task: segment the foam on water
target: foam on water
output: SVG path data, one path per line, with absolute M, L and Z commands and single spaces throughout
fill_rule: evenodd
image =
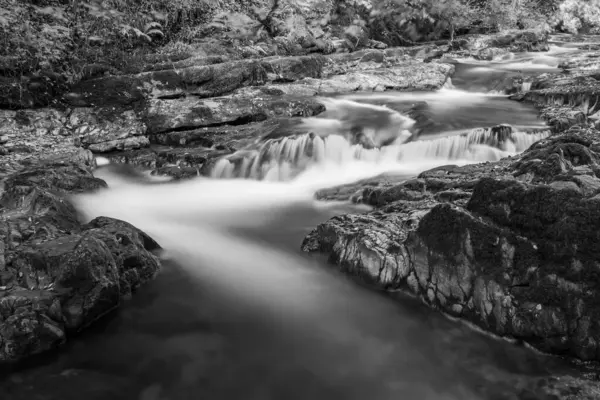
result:
M 274 181 L 291 181 L 292 186 L 305 181 L 303 177 L 308 175 L 318 177 L 323 186 L 341 184 L 343 180 L 361 179 L 382 173 L 399 171 L 417 173 L 425 169 L 451 162 L 458 165 L 484 161 L 496 161 L 501 158 L 521 152 L 535 142 L 548 136 L 548 130 L 535 133 L 513 132 L 511 126 L 495 129 L 475 129 L 465 134 L 391 145 L 380 148 L 365 149 L 361 144 L 352 144 L 341 136 L 333 135 L 323 138 L 309 134 L 266 141 L 260 148 L 252 152 L 244 151 L 241 156 L 236 154 L 220 159 L 214 166 L 210 175 L 214 178 L 241 178 Z M 294 180 L 303 171 L 307 171 Z
M 392 304 L 323 270 L 312 268 L 305 259 L 243 237 L 235 232 L 238 228 L 266 226 L 280 215 L 302 208 L 318 207 L 312 196 L 315 189 L 337 183 L 349 182 L 373 172 L 366 173 L 360 169 L 368 165 L 357 162 L 344 165 L 323 165 L 308 169 L 290 182 L 195 179 L 186 182 L 148 185 L 129 182 L 107 170 L 98 170 L 97 175 L 109 183 L 110 189 L 75 197 L 74 202 L 87 219 L 102 215 L 126 220 L 153 236 L 166 250 L 169 256 L 183 266 L 192 279 L 201 283 L 225 313 L 253 319 L 256 326 L 276 333 L 271 351 L 284 358 L 279 364 L 288 368 L 290 364 L 310 373 L 326 384 L 339 388 L 345 395 L 336 397 L 319 396 L 311 398 L 361 400 L 365 398 L 390 399 L 401 397 L 429 400 L 470 400 L 481 399 L 469 387 L 473 383 L 454 368 L 455 364 L 436 352 L 431 343 L 439 342 L 434 332 L 427 333 L 420 331 L 418 318 L 406 316 L 399 319 Z M 214 392 L 211 398 L 220 399 L 231 398 Z
M 471 105 L 485 102 L 491 97 L 508 97 L 508 95 L 499 95 L 495 93 L 483 92 L 472 92 L 454 88 L 452 85 L 450 85 L 434 92 L 391 92 L 343 95 L 343 99 L 356 100 L 366 99 L 373 100 L 388 100 L 392 101 L 396 100 L 409 101 L 424 101 L 436 108 L 442 109 L 459 107 L 465 105 Z
M 405 142 L 411 135 L 409 131 L 415 124 L 415 120 L 385 106 L 357 102 L 349 99 L 339 98 L 320 98 L 319 101 L 325 106 L 326 111 L 315 118 L 304 118 L 297 128 L 323 137 L 334 135 L 343 136 L 350 141 L 357 140 L 357 133 L 363 138 L 359 139 L 374 146 L 379 147 L 391 141 Z

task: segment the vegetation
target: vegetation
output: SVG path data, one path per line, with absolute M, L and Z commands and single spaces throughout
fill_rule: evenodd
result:
M 576 33 L 580 32 L 587 33 L 591 32 L 600 33 L 600 0 L 588 0 L 584 1 L 578 0 L 565 0 L 559 6 L 553 22 L 561 29 L 572 33 Z
M 374 13 L 370 16 L 375 29 L 391 32 L 395 35 L 401 34 L 413 41 L 426 40 L 433 40 L 444 38 L 453 39 L 455 35 L 471 32 L 491 32 L 509 29 L 537 28 L 550 29 L 559 4 L 557 0 L 393 0 L 379 2 Z M 381 39 L 390 40 L 377 31 L 372 33 Z M 402 44 L 400 39 L 396 44 Z
M 535 28 L 557 29 L 572 32 L 589 32 L 600 27 L 600 0 L 0 0 L 0 96 L 22 91 L 22 77 L 45 82 L 55 89 L 73 82 L 107 73 L 140 72 L 148 61 L 174 61 L 202 51 L 212 55 L 259 43 L 263 46 L 257 54 L 306 51 L 330 51 L 332 38 L 346 39 L 347 47 L 353 49 L 366 45 L 372 38 L 391 45 L 405 45 L 428 40 L 453 40 L 457 34 L 497 31 L 506 29 Z

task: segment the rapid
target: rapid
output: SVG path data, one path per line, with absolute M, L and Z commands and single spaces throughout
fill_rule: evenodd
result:
M 107 181 L 109 189 L 72 199 L 86 220 L 102 215 L 126 220 L 155 238 L 163 248 L 163 272 L 114 317 L 93 329 L 55 358 L 27 373 L 36 375 L 37 386 L 27 393 L 54 393 L 66 399 L 80 399 L 81 389 L 94 387 L 89 397 L 100 400 L 276 399 L 353 400 L 467 400 L 535 398 L 532 390 L 557 375 L 576 374 L 575 365 L 537 352 L 526 346 L 495 338 L 445 316 L 400 293 L 389 295 L 375 292 L 338 273 L 323 260 L 300 253 L 300 241 L 315 225 L 343 212 L 364 212 L 367 207 L 341 202 L 319 202 L 314 195 L 319 190 L 389 173 L 401 179 L 440 165 L 495 161 L 521 152 L 550 133 L 533 108 L 512 101 L 499 91 L 504 80 L 513 74 L 557 69 L 553 51 L 543 55 L 523 54 L 485 63 L 461 59 L 451 84 L 437 92 L 355 94 L 325 98 L 327 113 L 302 120 L 295 128 L 297 133 L 263 138 L 247 148 L 213 163 L 209 177 L 173 182 L 109 163 L 96 169 L 95 175 Z M 8 394 L 10 399 L 21 399 L 16 391 Z M 571 49 L 555 47 L 555 53 Z

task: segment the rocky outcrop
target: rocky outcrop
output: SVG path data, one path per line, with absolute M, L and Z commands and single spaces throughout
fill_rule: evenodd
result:
M 458 37 L 453 44 L 453 49 L 465 52 L 469 55 L 478 59 L 491 60 L 496 56 L 512 52 L 533 52 L 548 51 L 549 47 L 548 42 L 549 36 L 547 32 L 532 30 L 515 30 L 492 34 L 469 34 Z
M 520 93 L 513 95 L 513 99 L 532 103 L 540 109 L 541 115 L 556 132 L 561 132 L 572 126 L 599 126 L 598 121 L 600 117 L 600 76 L 596 68 L 599 51 L 591 48 L 583 42 L 576 51 L 553 54 L 558 60 L 558 68 L 562 71 L 541 74 L 527 79 L 523 82 Z
M 325 111 L 325 105 L 315 96 L 358 91 L 411 90 L 432 90 L 442 87 L 455 68 L 451 64 L 428 62 L 442 52 L 429 45 L 416 49 L 367 49 L 351 53 L 281 57 L 270 57 L 242 60 L 211 59 L 195 58 L 196 64 L 175 64 L 175 68 L 165 65 L 136 75 L 107 76 L 84 80 L 77 84 L 62 98 L 63 107 L 31 110 L 6 111 L 0 116 L 5 121 L 0 133 L 6 132 L 6 139 L 0 149 L 5 155 L 27 150 L 21 137 L 33 131 L 51 133 L 42 137 L 54 146 L 63 139 L 72 138 L 72 143 L 96 153 L 103 153 L 113 160 L 139 161 L 146 166 L 153 165 L 156 173 L 167 174 L 177 177 L 194 176 L 212 159 L 234 151 L 278 129 L 281 119 L 315 116 Z M 128 153 L 145 148 L 143 160 Z
M 534 79 L 531 83 L 531 89 L 517 98 L 536 104 L 540 108 L 543 116 L 555 130 L 559 131 L 574 125 L 586 125 L 597 122 L 600 109 L 600 84 L 599 77 L 594 71 L 583 71 L 579 70 L 561 74 L 545 74 Z
M 21 116 L 21 140 L 25 143 L 32 142 L 28 152 L 23 153 L 13 150 L 3 156 L 2 187 L 0 194 L 0 363 L 19 361 L 34 355 L 54 349 L 64 343 L 69 337 L 117 307 L 138 287 L 156 274 L 160 265 L 157 257 L 151 252 L 159 248 L 158 244 L 145 234 L 129 224 L 122 221 L 100 217 L 82 226 L 74 208 L 68 201 L 67 195 L 106 188 L 106 183 L 94 177 L 90 171 L 96 162 L 90 151 L 74 147 L 62 133 L 52 128 L 54 114 L 37 114 L 38 119 L 22 119 L 30 114 L 26 113 Z M 33 139 L 41 135 L 47 142 Z
M 597 196 L 600 192 L 600 144 L 598 131 L 574 127 L 568 132 L 540 141 L 520 156 L 498 162 L 461 167 L 440 167 L 398 185 L 363 189 L 362 200 L 376 208 L 367 214 L 338 216 L 322 224 L 304 240 L 303 250 L 328 253 L 331 261 L 349 274 L 357 275 L 386 290 L 406 290 L 418 295 L 427 303 L 452 315 L 469 320 L 494 333 L 524 340 L 545 351 L 591 360 L 600 360 L 598 313 L 597 253 L 594 247 L 598 240 L 596 229 L 600 212 Z

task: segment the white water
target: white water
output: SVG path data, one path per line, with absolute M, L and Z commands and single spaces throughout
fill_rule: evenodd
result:
M 547 135 L 479 129 L 461 135 L 367 149 L 339 135 L 305 135 L 267 140 L 257 150 L 247 149 L 218 161 L 213 170 L 213 178 L 241 177 L 253 179 L 217 179 L 199 178 L 183 182 L 163 184 L 142 184 L 112 173 L 106 167 L 95 174 L 109 183 L 109 189 L 75 197 L 74 203 L 87 219 L 102 215 L 126 220 L 154 237 L 166 250 L 167 256 L 177 261 L 193 281 L 202 285 L 228 322 L 236 326 L 238 320 L 250 318 L 259 332 L 267 331 L 267 338 L 258 338 L 260 356 L 272 361 L 271 370 L 291 366 L 310 373 L 338 391 L 336 396 L 319 395 L 299 398 L 359 400 L 368 399 L 477 400 L 485 398 L 475 393 L 478 381 L 473 382 L 471 359 L 462 359 L 454 344 L 447 342 L 448 331 L 428 330 L 419 318 L 398 312 L 392 304 L 319 268 L 315 269 L 308 260 L 260 242 L 239 231 L 268 229 L 284 216 L 314 212 L 324 207 L 312 197 L 317 190 L 347 183 L 389 172 L 410 175 L 443 164 L 463 164 L 500 158 L 518 152 Z M 402 132 L 411 121 L 387 109 L 370 108 L 371 111 L 389 115 L 391 122 L 382 126 L 365 124 L 375 133 L 403 139 Z M 353 115 L 337 110 L 322 122 L 337 126 L 331 120 L 352 122 Z M 215 372 L 213 380 L 225 380 L 230 388 L 236 386 L 243 376 L 233 376 L 233 382 Z M 226 388 L 203 398 L 229 399 Z M 495 377 L 503 375 L 492 363 L 483 369 Z M 253 400 L 278 398 L 254 393 L 243 397 Z M 256 357 L 250 342 L 245 344 L 248 359 Z M 340 108 L 360 110 L 355 104 L 339 102 Z M 302 384 L 294 380 L 298 391 Z M 315 122 L 312 128 L 324 127 Z
M 579 51 L 579 48 L 570 48 L 551 45 L 548 52 L 536 52 L 520 53 L 517 58 L 513 53 L 504 54 L 491 62 L 478 60 L 471 58 L 468 59 L 469 64 L 482 65 L 471 70 L 474 72 L 490 72 L 495 70 L 516 71 L 537 71 L 541 72 L 545 71 L 549 72 L 558 71 L 558 67 L 562 59 L 569 56 L 570 53 Z
M 192 277 L 210 288 L 213 302 L 218 302 L 230 315 L 252 315 L 258 325 L 277 332 L 276 340 L 285 350 L 281 365 L 292 363 L 346 392 L 343 398 L 361 400 L 370 395 L 378 399 L 394 399 L 398 396 L 427 400 L 462 400 L 479 399 L 466 385 L 464 379 L 424 341 L 437 341 L 418 331 L 418 321 L 408 318 L 394 320 L 396 312 L 391 304 L 322 270 L 314 270 L 306 260 L 244 238 L 234 233 L 237 228 L 264 226 L 288 211 L 319 207 L 312 197 L 314 190 L 331 184 L 333 179 L 319 180 L 318 170 L 307 171 L 292 182 L 239 181 L 199 179 L 177 184 L 139 185 L 100 170 L 97 175 L 107 180 L 111 188 L 92 195 L 82 195 L 75 198 L 76 205 L 88 218 L 103 215 L 126 220 L 153 236 Z M 379 335 L 394 333 L 394 345 Z M 406 371 L 399 378 L 393 371 L 392 366 Z M 362 380 L 360 388 L 355 386 L 354 379 Z M 342 183 L 345 178 L 336 178 L 336 183 Z M 361 173 L 353 171 L 352 179 Z
M 523 151 L 535 142 L 548 136 L 550 132 L 544 131 L 535 133 L 513 132 L 504 141 L 502 136 L 490 129 L 475 129 L 466 134 L 387 146 L 380 148 L 366 149 L 359 144 L 353 145 L 341 136 L 333 135 L 325 137 L 305 135 L 266 141 L 258 150 L 248 151 L 223 158 L 216 162 L 211 174 L 212 178 L 245 178 L 272 181 L 289 181 L 305 169 L 308 176 L 318 178 L 319 184 L 333 186 L 346 180 L 351 181 L 377 175 L 383 172 L 398 172 L 415 173 L 450 162 L 457 165 L 486 161 L 494 161 Z M 292 187 L 307 180 L 302 176 L 290 183 Z
M 406 93 L 402 92 L 365 93 L 359 94 L 344 95 L 343 99 L 359 101 L 364 99 L 375 100 L 392 101 L 397 100 L 417 102 L 424 101 L 435 111 L 445 111 L 455 109 L 461 107 L 466 107 L 484 103 L 490 99 L 488 98 L 508 97 L 508 95 L 486 92 L 473 92 L 457 89 L 450 84 L 449 87 L 445 87 L 435 92 L 410 92 Z

